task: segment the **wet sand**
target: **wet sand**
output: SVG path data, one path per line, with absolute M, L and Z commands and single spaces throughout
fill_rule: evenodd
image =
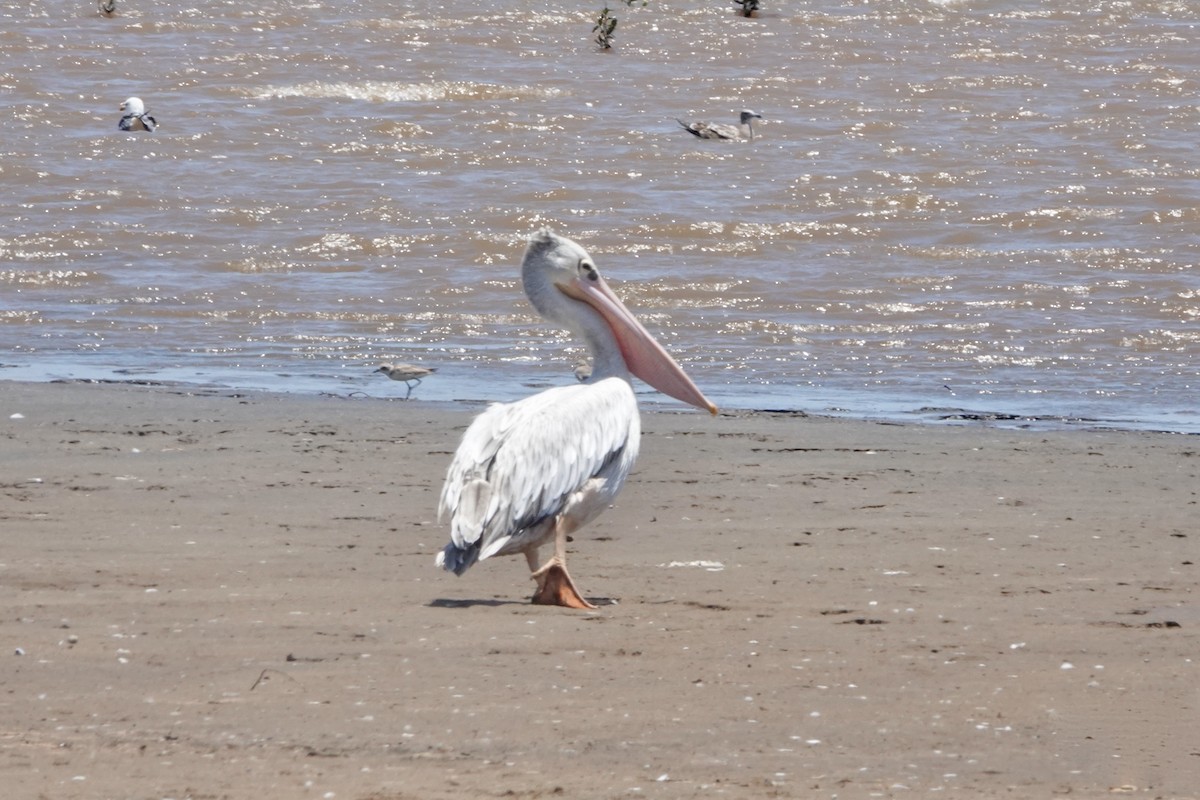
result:
M 208 393 L 142 386 L 0 383 L 0 782 L 9 798 L 214 798 L 299 797 L 380 800 L 475 797 L 675 798 L 992 797 L 1200 797 L 1200 600 L 1197 596 L 1200 438 L 1167 434 L 910 426 L 776 414 L 645 413 L 642 458 L 616 506 L 573 542 L 571 569 L 586 596 L 616 600 L 591 613 L 532 606 L 523 558 L 493 559 L 457 578 L 432 566 L 447 534 L 434 518 L 442 473 L 476 407 L 435 407 L 416 401 Z

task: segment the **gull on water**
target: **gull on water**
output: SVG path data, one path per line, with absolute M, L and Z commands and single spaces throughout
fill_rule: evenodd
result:
M 124 114 L 117 125 L 121 131 L 154 131 L 157 126 L 155 118 L 146 112 L 145 106 L 142 100 L 136 97 L 131 97 L 122 102 L 119 108 Z
M 436 372 L 436 368 L 427 368 L 405 363 L 396 364 L 384 363 L 375 371 L 385 374 L 388 378 L 405 383 L 407 390 L 405 400 L 409 399 L 413 389 L 421 383 L 422 379 Z
M 754 111 L 744 109 L 740 114 L 740 123 L 736 125 L 699 122 L 687 123 L 677 119 L 678 123 L 686 130 L 696 136 L 703 139 L 740 140 L 744 138 L 750 140 L 754 138 L 751 119 L 763 119 L 762 115 Z

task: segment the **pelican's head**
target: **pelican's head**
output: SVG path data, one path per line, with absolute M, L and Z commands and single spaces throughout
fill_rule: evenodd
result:
M 526 291 L 539 313 L 557 322 L 569 324 L 571 320 L 561 319 L 557 316 L 560 306 L 554 303 L 554 294 L 547 294 L 551 288 L 567 285 L 577 280 L 601 280 L 591 256 L 574 241 L 558 235 L 548 228 L 542 228 L 531 236 L 522 265 L 522 278 Z
M 660 391 L 681 401 L 716 414 L 718 410 L 700 391 L 682 369 L 640 323 L 608 287 L 590 255 L 574 241 L 543 228 L 531 237 L 522 264 L 522 277 L 526 292 L 536 309 L 545 317 L 583 334 L 593 325 L 607 329 L 628 371 Z M 593 353 L 599 365 L 601 357 L 617 356 L 611 353 Z M 589 338 L 589 344 L 595 348 L 600 343 Z
M 120 110 L 132 116 L 139 116 L 145 113 L 145 107 L 143 101 L 137 97 L 130 97 L 120 104 Z

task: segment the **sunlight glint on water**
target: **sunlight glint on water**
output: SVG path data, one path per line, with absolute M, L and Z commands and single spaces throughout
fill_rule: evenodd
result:
M 382 360 L 414 361 L 440 368 L 414 395 L 422 400 L 515 399 L 538 387 L 573 380 L 574 344 L 536 319 L 521 295 L 517 271 L 525 234 L 546 223 L 588 246 L 613 284 L 715 401 L 728 408 L 776 408 L 917 419 L 1008 414 L 1198 432 L 1195 392 L 1200 364 L 1200 281 L 1197 276 L 1200 7 L 1178 2 L 774 2 L 749 21 L 717 2 L 661 2 L 619 9 L 614 51 L 602 54 L 590 40 L 591 12 L 576 4 L 441 3 L 435 11 L 364 0 L 341 4 L 125 4 L 108 20 L 86 3 L 0 4 L 0 76 L 9 118 L 0 147 L 0 378 L 146 379 L 295 391 L 394 393 L 371 369 Z M 674 120 L 733 122 L 742 107 L 764 114 L 753 144 L 699 141 Z M 118 133 L 119 102 L 140 95 L 162 127 L 150 136 Z

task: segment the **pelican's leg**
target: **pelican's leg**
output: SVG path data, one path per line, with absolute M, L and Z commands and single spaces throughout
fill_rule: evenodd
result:
M 535 604 L 556 605 L 579 609 L 592 609 L 597 607 L 588 602 L 577 589 L 566 568 L 566 540 L 568 532 L 561 523 L 556 526 L 555 545 L 555 555 L 548 560 L 546 564 L 534 571 L 532 576 L 539 586 L 531 601 Z M 537 562 L 537 549 L 525 550 L 527 560 L 532 570 Z

